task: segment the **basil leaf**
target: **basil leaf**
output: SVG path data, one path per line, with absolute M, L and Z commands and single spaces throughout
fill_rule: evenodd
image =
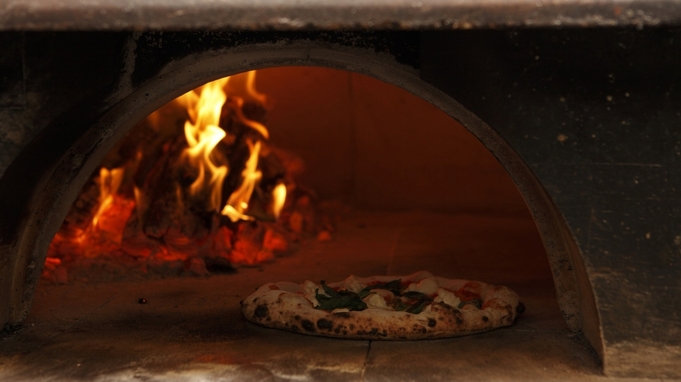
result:
M 392 291 L 395 295 L 400 295 L 401 286 L 401 279 L 397 279 L 391 281 L 384 284 L 382 289 L 386 289 Z
M 358 293 L 358 297 L 359 295 L 360 299 L 362 299 L 373 293 L 370 289 L 364 288 Z
M 415 299 L 413 300 L 427 298 L 429 297 L 423 293 L 416 291 L 409 291 L 404 293 L 401 295 L 410 299 Z
M 395 298 L 390 302 L 390 306 L 397 311 L 405 311 L 408 307 L 402 300 L 401 298 Z
M 323 301 L 327 301 L 331 299 L 333 298 L 327 295 L 319 293 L 319 289 L 316 289 L 315 292 L 315 297 L 320 303 Z
M 428 298 L 424 298 L 419 300 L 407 309 L 406 312 L 410 313 L 415 314 L 421 313 L 426 306 L 430 303 L 432 302 L 432 300 Z
M 320 280 L 322 281 L 320 282 L 325 293 L 333 298 L 336 298 L 340 296 L 335 290 L 331 288 L 326 285 L 324 280 Z
M 325 281 L 321 280 L 322 287 L 327 295 L 319 294 L 319 290 L 317 288 L 315 296 L 320 304 L 315 309 L 331 311 L 335 309 L 345 309 L 358 311 L 366 309 L 367 307 L 366 303 L 362 301 L 361 297 L 356 293 L 349 291 L 341 290 L 343 291 L 336 291 L 325 284 Z
M 359 292 L 360 295 L 374 289 L 382 289 L 391 291 L 395 296 L 401 296 L 401 279 L 397 279 L 384 283 L 379 283 L 367 286 L 363 290 Z M 367 295 L 369 294 L 365 294 L 365 296 Z

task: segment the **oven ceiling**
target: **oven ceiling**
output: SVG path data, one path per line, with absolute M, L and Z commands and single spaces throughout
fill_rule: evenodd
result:
M 227 28 L 250 29 L 308 29 L 389 28 L 393 29 L 430 28 L 459 29 L 501 27 L 507 26 L 544 27 L 576 26 L 583 27 L 618 26 L 634 26 L 638 27 L 677 24 L 681 22 L 681 1 L 675 0 L 436 0 L 171 0 L 0 0 L 0 30 L 130 30 L 153 29 L 212 29 Z

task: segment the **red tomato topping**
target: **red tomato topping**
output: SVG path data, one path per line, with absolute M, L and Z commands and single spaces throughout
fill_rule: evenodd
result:
M 468 282 L 458 290 L 453 292 L 457 297 L 463 301 L 469 301 L 477 299 L 481 299 L 481 297 L 477 291 L 480 289 L 478 283 L 474 282 Z

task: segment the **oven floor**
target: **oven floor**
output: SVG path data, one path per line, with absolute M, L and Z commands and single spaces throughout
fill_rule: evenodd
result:
M 423 213 L 355 212 L 346 217 L 330 242 L 311 241 L 295 254 L 255 268 L 242 268 L 236 274 L 203 278 L 190 278 L 96 284 L 39 285 L 31 313 L 20 330 L 0 339 L 0 381 L 200 381 L 207 380 L 270 381 L 288 380 L 363 381 L 506 380 L 611 380 L 601 375 L 595 353 L 571 335 L 559 313 L 546 257 L 532 220 L 526 219 Z M 445 277 L 477 279 L 510 286 L 519 293 L 528 310 L 510 327 L 476 335 L 443 340 L 391 342 L 326 339 L 263 328 L 247 322 L 240 314 L 239 302 L 258 286 L 269 281 L 340 280 L 350 275 L 407 274 L 423 269 Z M 137 303 L 143 297 L 148 304 Z

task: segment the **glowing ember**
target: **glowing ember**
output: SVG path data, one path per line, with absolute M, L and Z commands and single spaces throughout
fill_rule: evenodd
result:
M 62 272 L 53 280 L 66 281 L 65 265 L 77 258 L 112 257 L 127 254 L 127 261 L 142 262 L 142 269 L 160 269 L 171 274 L 186 272 L 198 275 L 229 271 L 233 264 L 249 265 L 273 259 L 274 254 L 289 251 L 289 240 L 297 241 L 305 228 L 313 226 L 315 218 L 305 195 L 298 195 L 297 202 L 286 203 L 288 191 L 296 189 L 294 179 L 302 167 L 295 155 L 264 145 L 270 134 L 264 124 L 266 96 L 255 90 L 256 73 L 251 72 L 213 81 L 185 94 L 151 114 L 135 128 L 105 160 L 109 166 L 100 168 L 98 178 L 82 190 L 59 232 L 55 236 L 49 249 L 46 272 Z M 282 215 L 283 208 L 294 209 Z M 242 220 L 254 223 L 241 224 Z

